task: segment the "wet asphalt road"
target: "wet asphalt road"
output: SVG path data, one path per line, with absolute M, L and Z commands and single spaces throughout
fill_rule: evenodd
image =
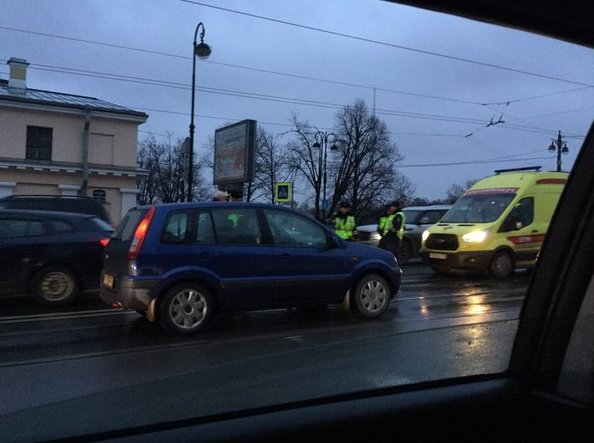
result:
M 228 314 L 216 317 L 207 330 L 194 337 L 180 338 L 169 335 L 134 312 L 105 308 L 94 294 L 86 294 L 76 306 L 48 311 L 37 307 L 26 297 L 0 298 L 0 441 L 44 440 L 53 436 L 77 435 L 83 425 L 84 432 L 98 432 L 128 427 L 294 402 L 435 380 L 498 373 L 506 370 L 518 323 L 518 315 L 531 274 L 522 271 L 504 281 L 463 274 L 438 276 L 422 264 L 409 264 L 405 269 L 401 291 L 383 318 L 369 321 L 339 307 Z M 3 434 L 1 429 L 19 429 L 23 434 Z M 44 425 L 30 427 L 42 417 Z
M 404 270 L 401 290 L 386 314 L 379 320 L 363 320 L 353 313 L 336 307 L 226 314 L 216 317 L 209 328 L 198 336 L 187 339 L 172 337 L 134 312 L 113 309 L 105 306 L 94 292 L 84 293 L 74 306 L 50 308 L 37 306 L 28 296 L 0 297 L 0 347 L 3 364 L 57 358 L 69 358 L 86 355 L 206 340 L 223 343 L 240 337 L 257 339 L 271 334 L 285 337 L 289 341 L 298 341 L 300 335 L 317 331 L 361 328 L 372 334 L 382 331 L 396 334 L 451 325 L 472 324 L 517 318 L 530 277 L 527 271 L 518 271 L 511 278 L 500 281 L 481 276 L 461 273 L 446 275 L 436 275 L 426 266 L 419 263 L 411 263 Z

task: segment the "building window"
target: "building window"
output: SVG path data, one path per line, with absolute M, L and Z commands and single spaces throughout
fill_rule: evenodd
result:
M 47 128 L 31 126 L 27 126 L 26 156 L 26 160 L 34 160 L 51 161 L 52 147 L 52 128 Z
M 106 201 L 106 191 L 104 190 L 94 190 L 92 195 L 94 199 L 102 201 Z

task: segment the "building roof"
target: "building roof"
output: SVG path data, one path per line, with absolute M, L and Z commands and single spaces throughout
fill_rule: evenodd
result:
M 128 115 L 145 119 L 149 117 L 147 114 L 109 102 L 92 97 L 82 96 L 27 88 L 17 93 L 10 92 L 8 86 L 8 81 L 0 79 L 0 101 L 6 101 L 55 106 L 60 107 L 85 110 L 87 109 Z

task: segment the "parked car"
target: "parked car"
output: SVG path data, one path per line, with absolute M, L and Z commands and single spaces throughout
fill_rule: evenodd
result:
M 90 197 L 74 196 L 34 195 L 13 195 L 0 199 L 0 209 L 29 209 L 49 211 L 71 212 L 85 214 L 92 214 L 111 224 L 111 219 L 102 201 Z
M 73 302 L 79 292 L 88 289 L 98 289 L 103 250 L 114 229 L 99 217 L 91 215 L 51 211 L 17 210 L 0 209 L 0 294 L 30 293 L 41 305 L 63 305 Z
M 158 320 L 167 330 L 180 335 L 192 334 L 203 328 L 216 310 L 244 309 L 249 310 L 325 304 L 338 304 L 345 301 L 364 317 L 373 318 L 383 314 L 400 287 L 400 270 L 394 257 L 388 252 L 344 241 L 320 223 L 296 211 L 272 205 L 241 203 L 210 203 L 169 204 L 135 208 L 128 212 L 117 227 L 105 252 L 100 294 L 104 301 L 111 305 L 133 309 L 145 315 L 152 321 Z
M 411 206 L 403 209 L 406 219 L 404 236 L 398 256 L 399 265 L 404 265 L 412 258 L 419 256 L 419 251 L 421 247 L 421 237 L 423 232 L 430 226 L 438 222 L 447 212 L 451 207 L 451 205 L 429 205 L 425 206 Z M 360 242 L 374 246 L 378 246 L 381 236 L 377 230 L 377 224 L 360 225 L 356 229 L 358 238 Z

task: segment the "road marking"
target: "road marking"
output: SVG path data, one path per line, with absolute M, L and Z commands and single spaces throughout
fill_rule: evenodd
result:
M 107 309 L 103 309 L 62 313 L 50 313 L 18 316 L 0 317 L 0 325 L 5 324 L 28 322 L 36 322 L 52 320 L 63 320 L 75 318 L 87 318 L 100 317 L 112 315 L 119 315 L 131 313 L 122 308 L 109 308 Z

